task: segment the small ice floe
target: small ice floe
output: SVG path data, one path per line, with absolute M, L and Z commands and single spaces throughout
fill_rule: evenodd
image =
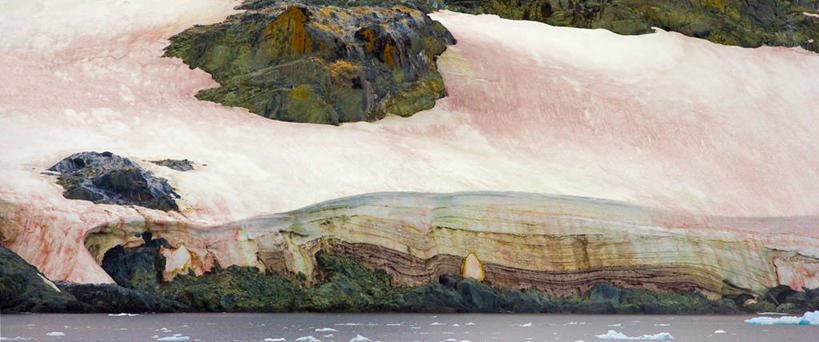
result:
M 332 334 L 329 334 L 323 335 L 323 337 L 328 338 L 330 338 L 334 336 L 334 334 L 330 333 Z
M 262 341 L 264 342 L 284 342 L 287 340 L 284 338 L 267 338 Z
M 372 340 L 368 338 L 361 335 L 358 335 L 354 337 L 348 342 L 371 342 Z
M 434 322 L 429 325 L 434 326 L 441 326 L 446 324 L 438 322 Z
M 529 322 L 521 324 L 516 324 L 517 326 L 522 327 L 530 327 L 532 326 L 532 322 Z
M 312 336 L 306 336 L 304 337 L 300 337 L 295 340 L 297 342 L 321 342 L 320 340 Z
M 605 334 L 595 335 L 598 339 L 613 340 L 638 340 L 661 341 L 667 341 L 675 339 L 671 334 L 666 332 L 662 332 L 652 335 L 647 334 L 640 336 L 628 336 L 622 333 L 618 332 L 614 330 L 610 330 Z
M 717 329 L 719 330 L 716 330 L 712 333 L 717 334 L 726 334 L 726 331 L 721 329 Z
M 363 324 L 359 323 L 353 323 L 347 322 L 349 323 L 343 323 L 333 324 L 336 326 L 360 326 Z
M 158 331 L 166 333 L 172 332 L 173 331 L 167 328 L 163 327 L 158 330 Z
M 621 323 L 617 323 L 615 324 L 610 324 L 607 326 L 612 327 L 621 327 L 622 325 Z
M 387 323 L 386 326 L 401 326 L 401 323 Z
M 446 342 L 457 342 L 457 339 L 453 338 L 449 338 L 444 341 Z
M 46 336 L 55 337 L 60 337 L 65 336 L 65 333 L 60 331 L 52 331 L 54 332 L 50 332 L 46 333 Z
M 472 322 L 468 322 L 464 324 L 467 326 L 473 326 L 476 324 Z
M 157 341 L 168 342 L 174 342 L 189 341 L 191 337 L 187 336 L 183 336 L 182 334 L 176 333 L 171 336 L 167 336 L 158 338 Z
M 125 313 L 120 313 L 118 314 L 108 314 L 109 317 L 130 317 L 139 316 L 139 314 Z
M 19 336 L 13 337 L 4 337 L 0 336 L 0 341 L 29 341 L 34 339 L 32 338 L 28 338 Z
M 314 330 L 317 332 L 337 332 L 337 330 L 332 328 L 318 328 Z
M 654 326 L 666 327 L 672 325 L 668 323 L 656 323 L 658 324 L 654 324 Z
M 784 316 L 775 318 L 773 317 L 756 317 L 743 321 L 747 324 L 752 325 L 819 325 L 819 311 L 805 312 L 802 317 L 790 316 Z
M 584 321 L 579 322 L 573 321 L 571 321 L 564 324 L 565 325 L 585 325 L 588 323 Z
M 459 327 L 460 325 L 456 323 L 455 323 L 450 326 L 454 327 Z

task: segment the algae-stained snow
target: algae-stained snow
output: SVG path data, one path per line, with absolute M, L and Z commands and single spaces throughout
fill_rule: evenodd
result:
M 2 6 L 0 49 L 0 221 L 3 243 L 52 278 L 84 282 L 111 282 L 82 244 L 89 229 L 111 223 L 152 226 L 173 222 L 203 228 L 260 215 L 291 210 L 338 197 L 383 191 L 455 192 L 480 190 L 519 191 L 604 198 L 674 212 L 657 227 L 682 228 L 690 235 L 746 234 L 749 240 L 800 253 L 808 262 L 780 262 L 785 276 L 775 281 L 795 286 L 816 283 L 819 253 L 819 152 L 819 56 L 800 49 L 726 47 L 664 31 L 641 36 L 618 36 L 607 31 L 559 28 L 537 23 L 445 12 L 433 13 L 459 41 L 437 60 L 449 94 L 431 110 L 406 118 L 390 117 L 376 123 L 345 124 L 337 127 L 279 122 L 262 118 L 243 110 L 195 100 L 194 93 L 217 85 L 202 71 L 189 69 L 178 60 L 160 57 L 169 37 L 192 25 L 219 22 L 236 3 L 213 1 L 75 3 L 35 1 Z M 128 157 L 170 182 L 182 197 L 179 214 L 64 199 L 54 177 L 41 172 L 72 152 L 109 151 Z M 188 159 L 205 166 L 182 174 L 147 162 L 166 158 Z M 239 264 L 255 264 L 256 256 L 245 250 L 216 246 L 225 260 Z M 720 216 L 769 217 L 764 224 L 737 224 Z

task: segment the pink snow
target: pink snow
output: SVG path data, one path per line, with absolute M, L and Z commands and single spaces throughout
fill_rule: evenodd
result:
M 206 73 L 188 68 L 178 59 L 160 58 L 167 37 L 194 24 L 214 23 L 233 11 L 229 2 L 194 0 L 167 3 L 159 0 L 142 2 L 73 3 L 23 2 L 0 14 L 0 151 L 0 213 L 4 244 L 41 269 L 49 278 L 85 282 L 111 282 L 82 244 L 91 227 L 119 222 L 178 222 L 204 226 L 290 210 L 332 198 L 379 191 L 448 192 L 478 190 L 523 191 L 607 198 L 676 212 L 655 221 L 673 227 L 739 230 L 754 234 L 786 233 L 819 237 L 819 57 L 801 49 L 728 47 L 663 31 L 641 36 L 619 36 L 607 31 L 552 27 L 544 24 L 446 12 L 434 14 L 459 40 L 438 61 L 449 93 L 434 109 L 406 118 L 390 117 L 375 123 L 352 123 L 338 127 L 271 121 L 241 109 L 195 100 L 195 92 L 218 85 Z M 186 174 L 142 162 L 158 175 L 169 179 L 183 197 L 181 214 L 63 199 L 54 177 L 40 173 L 64 157 L 80 151 L 110 151 L 139 161 L 185 157 L 201 165 Z M 722 216 L 795 216 L 770 223 L 739 224 Z M 772 242 L 804 247 L 806 253 L 818 256 L 817 245 L 806 246 L 797 237 L 775 236 Z M 816 274 L 811 274 L 788 282 L 815 282 Z

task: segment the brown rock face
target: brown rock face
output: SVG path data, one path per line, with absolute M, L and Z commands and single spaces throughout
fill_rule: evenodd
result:
M 313 42 L 311 35 L 307 32 L 305 25 L 308 20 L 307 13 L 307 9 L 301 7 L 293 6 L 288 8 L 274 21 L 266 27 L 262 39 L 263 44 L 267 47 L 271 55 L 294 57 L 309 53 L 313 50 L 312 46 Z

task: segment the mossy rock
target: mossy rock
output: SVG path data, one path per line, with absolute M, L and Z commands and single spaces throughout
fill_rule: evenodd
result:
M 193 27 L 171 38 L 171 43 L 165 50 L 165 56 L 180 58 L 192 68 L 199 68 L 211 74 L 221 87 L 200 91 L 196 98 L 246 108 L 252 112 L 275 120 L 329 124 L 358 121 L 374 121 L 390 113 L 406 116 L 433 106 L 435 100 L 444 95 L 442 79 L 436 68 L 435 60 L 454 39 L 441 24 L 433 21 L 421 10 L 394 4 L 382 7 L 357 7 L 345 2 L 342 7 L 329 6 L 317 1 L 288 2 L 280 1 L 255 1 L 238 7 L 247 11 L 234 16 L 219 24 Z

